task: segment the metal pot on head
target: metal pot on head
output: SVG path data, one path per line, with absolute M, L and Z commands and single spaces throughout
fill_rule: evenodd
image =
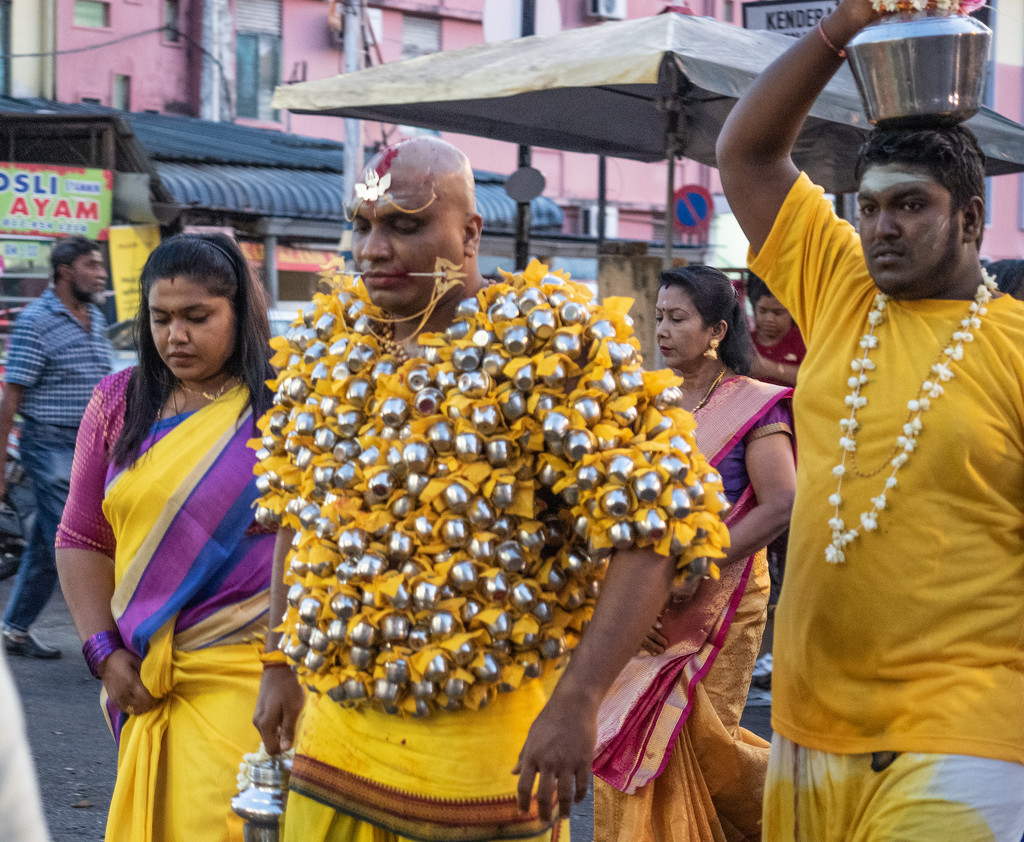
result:
M 860 31 L 846 46 L 850 64 L 869 122 L 879 128 L 952 125 L 968 120 L 981 106 L 992 36 L 991 30 L 977 19 L 955 12 L 927 9 L 889 13 Z

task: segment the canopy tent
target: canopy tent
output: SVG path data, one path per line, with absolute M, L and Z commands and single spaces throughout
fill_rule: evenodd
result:
M 793 43 L 790 37 L 768 32 L 747 30 L 706 18 L 670 13 L 428 55 L 320 80 L 278 87 L 273 106 L 298 112 L 328 114 L 477 135 L 527 145 L 650 161 L 682 156 L 715 166 L 715 144 L 720 128 L 736 99 L 771 61 Z M 853 170 L 857 151 L 869 129 L 850 70 L 843 66 L 816 102 L 797 141 L 793 160 L 817 182 L 833 193 L 851 192 L 856 187 Z M 987 156 L 987 173 L 993 175 L 1024 171 L 1024 127 L 986 108 L 966 124 L 976 133 Z

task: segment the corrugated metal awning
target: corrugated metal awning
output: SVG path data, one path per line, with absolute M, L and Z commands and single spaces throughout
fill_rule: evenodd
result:
M 342 174 L 288 168 L 207 164 L 191 164 L 157 161 L 156 167 L 161 183 L 173 197 L 174 203 L 182 207 L 282 218 L 307 219 L 343 223 L 342 199 Z M 503 176 L 478 172 L 476 184 L 477 209 L 483 215 L 485 232 L 507 232 L 515 229 L 516 203 L 505 193 Z M 562 230 L 563 212 L 552 199 L 541 196 L 531 202 L 532 231 L 552 233 Z

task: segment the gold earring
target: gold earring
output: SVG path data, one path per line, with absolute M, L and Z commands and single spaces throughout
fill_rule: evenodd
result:
M 708 349 L 702 354 L 707 358 L 713 360 L 718 359 L 717 349 L 720 343 L 719 339 L 711 338 Z

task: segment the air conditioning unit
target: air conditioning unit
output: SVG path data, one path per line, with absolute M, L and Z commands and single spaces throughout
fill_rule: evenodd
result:
M 595 238 L 598 236 L 598 228 L 599 208 L 597 204 L 581 206 L 580 211 L 580 230 L 582 235 Z M 606 239 L 616 239 L 618 235 L 618 206 L 605 205 L 605 230 L 604 235 Z
M 591 17 L 606 19 L 622 20 L 627 17 L 627 0 L 586 0 L 586 8 L 587 14 Z

